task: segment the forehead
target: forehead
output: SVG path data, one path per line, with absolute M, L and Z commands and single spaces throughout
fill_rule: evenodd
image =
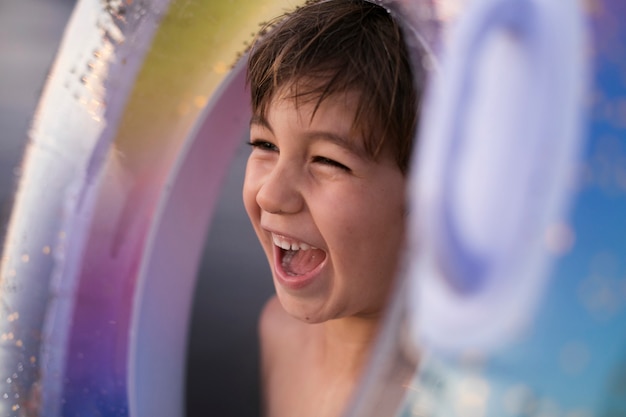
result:
M 260 126 L 273 131 L 274 127 L 287 126 L 306 132 L 305 136 L 309 135 L 325 136 L 338 144 L 367 156 L 364 136 L 365 130 L 359 125 L 357 117 L 360 95 L 355 92 L 341 92 L 322 97 L 291 86 L 279 90 L 268 102 L 263 108 L 264 112 L 256 111 L 251 120 L 251 126 Z
M 328 109 L 333 108 L 342 110 L 344 124 L 349 129 L 344 135 L 352 141 L 354 145 L 362 149 L 363 156 L 368 159 L 376 160 L 389 154 L 394 154 L 394 139 L 385 134 L 384 124 L 380 116 L 388 111 L 379 109 L 377 101 L 372 99 L 372 94 L 361 90 L 358 86 L 346 85 L 339 86 L 329 74 L 313 77 L 296 77 L 272 88 L 265 94 L 253 109 L 256 118 L 267 120 L 269 107 L 276 108 L 281 101 L 288 101 L 291 107 L 301 111 L 305 106 L 309 110 L 308 115 L 309 121 L 318 116 L 320 109 Z
M 313 79 L 302 78 L 296 81 L 291 81 L 283 86 L 279 86 L 272 92 L 265 97 L 263 105 L 254 110 L 261 114 L 265 113 L 270 105 L 275 105 L 281 101 L 292 101 L 291 105 L 298 109 L 304 108 L 304 112 L 311 109 L 310 118 L 317 115 L 320 108 L 329 108 L 340 109 L 344 115 L 350 115 L 348 120 L 353 130 L 364 132 L 368 130 L 364 121 L 372 119 L 364 116 L 367 106 L 363 102 L 365 95 L 359 89 L 351 87 L 339 88 L 324 77 Z

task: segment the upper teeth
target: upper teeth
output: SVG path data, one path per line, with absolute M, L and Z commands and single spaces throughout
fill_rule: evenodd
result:
M 300 242 L 296 242 L 288 239 L 282 236 L 276 235 L 272 235 L 273 243 L 277 246 L 285 250 L 293 250 L 291 251 L 300 250 L 308 250 L 314 248 L 306 243 Z

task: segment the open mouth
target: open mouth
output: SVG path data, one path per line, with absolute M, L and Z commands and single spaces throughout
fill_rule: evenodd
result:
M 325 251 L 314 247 L 303 242 L 298 242 L 283 236 L 273 234 L 272 236 L 274 245 L 279 249 L 279 259 L 280 265 L 285 274 L 291 277 L 295 277 L 304 276 L 312 272 L 323 262 L 326 257 Z

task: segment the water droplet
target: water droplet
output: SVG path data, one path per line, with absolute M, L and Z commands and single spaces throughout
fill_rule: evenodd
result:
M 4 399 L 8 399 L 9 397 L 8 393 L 4 393 L 3 397 Z
M 10 384 L 12 383 L 12 380 L 9 376 L 6 380 L 7 383 Z

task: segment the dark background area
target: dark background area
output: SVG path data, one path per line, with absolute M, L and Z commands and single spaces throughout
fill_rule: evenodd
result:
M 190 326 L 188 358 L 187 399 L 187 417 L 253 417 L 258 415 L 259 395 L 258 348 L 256 328 L 256 320 L 264 302 L 273 292 L 270 276 L 266 261 L 246 216 L 241 199 L 241 187 L 248 150 L 243 147 L 239 150 L 226 181 L 204 250 L 204 255 L 199 270 Z M 76 0 L 0 0 L 0 238 L 5 234 L 17 177 L 27 138 L 27 131 L 65 27 Z
M 257 318 L 264 303 L 273 293 L 270 271 L 266 259 L 246 216 L 241 197 L 245 161 L 249 152 L 248 146 L 239 150 L 223 189 L 215 217 L 204 250 L 204 254 L 198 277 L 190 333 L 190 342 L 188 356 L 188 417 L 214 416 L 218 417 L 255 417 L 259 415 L 259 388 L 257 326 Z

